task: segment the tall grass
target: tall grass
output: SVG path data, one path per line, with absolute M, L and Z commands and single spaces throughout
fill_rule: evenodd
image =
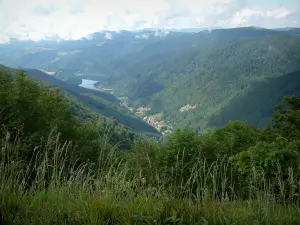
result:
M 190 174 L 183 174 L 185 167 L 183 160 L 178 157 L 174 168 L 159 169 L 147 154 L 143 156 L 147 163 L 147 174 L 138 163 L 134 166 L 116 153 L 116 148 L 112 148 L 108 154 L 100 151 L 97 165 L 86 163 L 80 164 L 67 153 L 72 151 L 74 147 L 71 142 L 60 143 L 59 135 L 50 134 L 46 144 L 33 149 L 34 154 L 30 160 L 24 160 L 21 153 L 24 146 L 17 134 L 12 138 L 9 132 L 5 131 L 1 136 L 0 181 L 0 224 L 147 224 L 300 224 L 299 196 L 297 192 L 300 184 L 291 168 L 287 181 L 282 178 L 279 167 L 276 181 L 278 189 L 274 190 L 273 185 L 262 172 L 253 167 L 252 177 L 247 186 L 242 186 L 232 179 L 233 170 L 229 161 L 223 158 L 209 165 L 204 158 L 199 157 L 193 165 L 189 165 L 190 169 Z

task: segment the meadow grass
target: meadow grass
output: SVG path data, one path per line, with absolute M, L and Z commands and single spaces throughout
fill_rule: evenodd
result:
M 299 199 L 297 193 L 292 193 L 293 202 L 289 203 L 278 201 L 278 196 L 265 186 L 268 182 L 263 179 L 254 179 L 249 185 L 248 191 L 253 193 L 246 199 L 240 198 L 233 185 L 227 177 L 229 167 L 227 161 L 221 160 L 208 166 L 203 159 L 193 166 L 188 178 L 185 182 L 172 181 L 167 172 L 154 170 L 146 178 L 139 168 L 133 169 L 117 155 L 114 148 L 109 154 L 99 154 L 98 165 L 84 164 L 79 164 L 74 161 L 70 161 L 66 153 L 72 147 L 72 143 L 59 144 L 59 137 L 49 137 L 48 142 L 43 148 L 37 148 L 33 150 L 35 153 L 30 161 L 24 161 L 21 154 L 22 144 L 18 139 L 11 140 L 7 132 L 0 141 L 1 145 L 0 176 L 0 224 L 103 224 L 223 224 L 300 224 Z M 286 198 L 284 190 L 279 190 L 279 197 Z M 180 171 L 181 162 L 179 158 L 176 167 L 176 171 Z M 293 187 L 298 184 L 296 180 L 290 182 Z M 172 177 L 181 177 L 180 173 Z

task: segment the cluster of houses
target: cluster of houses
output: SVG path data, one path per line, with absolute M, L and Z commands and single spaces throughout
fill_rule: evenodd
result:
M 198 106 L 196 104 L 192 105 L 190 104 L 188 104 L 184 106 L 179 109 L 180 112 L 188 111 L 189 110 L 194 109 Z
M 153 116 L 147 117 L 147 116 L 143 118 L 146 122 L 155 128 L 160 132 L 164 132 L 167 128 L 167 127 L 163 121 L 159 121 L 154 117 Z
M 169 130 L 167 125 L 162 121 L 157 120 L 154 116 L 145 116 L 145 112 L 151 110 L 151 108 L 143 107 L 137 108 L 139 109 L 134 110 L 134 108 L 129 107 L 127 102 L 123 101 L 119 104 L 122 106 L 128 109 L 132 112 L 136 111 L 135 112 L 135 114 L 140 117 L 145 121 L 152 126 L 158 131 L 163 134 L 170 133 L 171 131 Z

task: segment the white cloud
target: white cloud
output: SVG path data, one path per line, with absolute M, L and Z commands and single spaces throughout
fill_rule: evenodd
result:
M 244 9 L 238 12 L 233 15 L 230 22 L 230 26 L 234 27 L 239 26 L 248 26 L 253 24 L 256 25 L 264 27 L 265 26 L 267 27 L 275 21 L 278 21 L 275 24 L 276 27 L 280 27 L 280 24 L 282 24 L 282 22 L 285 22 L 287 17 L 293 14 L 293 10 L 288 10 L 284 8 L 279 8 L 271 10 L 255 10 L 247 8 Z
M 104 36 L 104 38 L 111 40 L 112 38 L 112 34 L 107 32 L 106 32 Z
M 158 29 L 171 28 L 202 27 L 219 26 L 230 27 L 247 25 L 273 27 L 284 26 L 300 26 L 299 18 L 300 12 L 299 8 L 295 7 L 291 7 L 291 3 L 284 6 L 285 1 L 291 1 L 296 2 L 300 0 L 276 0 L 282 2 L 282 5 L 277 5 L 272 3 L 260 5 L 260 0 L 253 0 L 256 4 L 249 6 L 245 0 L 138 0 L 108 0 L 110 1 L 99 0 L 0 0 L 0 42 L 5 42 L 12 38 L 39 40 L 47 38 L 78 39 L 83 37 L 87 38 L 91 38 L 90 34 L 102 30 L 133 30 L 145 28 L 154 28 Z
M 268 11 L 267 11 L 265 15 L 268 17 L 274 18 L 277 19 L 281 19 L 285 18 L 291 14 L 292 14 L 292 11 L 288 10 L 284 8 L 279 8 L 274 10 Z

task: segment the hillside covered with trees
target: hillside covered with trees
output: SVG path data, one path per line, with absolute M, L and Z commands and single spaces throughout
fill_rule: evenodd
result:
M 262 128 L 271 122 L 272 117 L 269 116 L 274 112 L 274 105 L 278 104 L 284 96 L 292 96 L 290 95 L 300 96 L 300 70 L 292 73 L 286 74 L 282 76 L 264 79 L 264 80 L 253 82 L 246 93 L 238 96 L 231 101 L 226 108 L 222 109 L 220 113 L 215 115 L 211 120 L 210 123 L 211 126 L 224 126 L 228 121 L 233 120 L 238 120 L 247 122 L 247 123 L 256 125 Z
M 75 102 L 82 108 L 86 108 L 91 112 L 88 114 L 100 114 L 100 116 L 104 116 L 112 119 L 128 127 L 136 132 L 152 133 L 153 135 L 158 134 L 156 130 L 145 122 L 138 118 L 127 110 L 119 106 L 119 100 L 112 95 L 101 91 L 92 90 L 80 87 L 76 85 L 63 82 L 41 71 L 34 69 L 26 69 L 25 71 L 26 75 L 28 75 L 40 81 L 46 85 L 50 85 L 54 87 L 62 89 L 64 95 L 67 95 L 68 99 L 73 103 Z M 18 73 L 13 69 L 2 66 L 0 68 L 1 71 L 6 71 L 10 70 L 14 73 Z M 79 117 L 87 117 L 85 110 Z M 79 114 L 80 110 L 76 109 L 73 113 Z
M 239 121 L 233 121 L 225 126 L 200 135 L 189 129 L 179 129 L 172 133 L 164 143 L 160 143 L 139 137 L 132 138 L 125 127 L 117 124 L 108 119 L 80 118 L 72 113 L 72 103 L 56 89 L 39 82 L 20 71 L 10 70 L 0 70 L 0 114 L 1 132 L 0 145 L 1 149 L 0 162 L 0 220 L 2 224 L 100 224 L 203 224 L 243 224 L 247 223 L 270 224 L 297 224 L 300 218 L 298 213 L 299 197 L 299 177 L 300 99 L 295 96 L 286 97 L 282 105 L 277 106 L 273 119 L 266 128 L 260 129 Z M 116 139 L 124 140 L 126 136 L 129 144 L 126 150 L 122 149 Z M 112 122 L 114 128 L 112 137 L 108 128 Z
M 300 29 L 278 29 L 274 30 L 250 27 L 243 28 L 206 30 L 197 33 L 153 30 L 110 32 L 111 38 L 105 38 L 106 31 L 93 34 L 93 38 L 58 42 L 49 40 L 35 42 L 14 40 L 8 44 L 0 44 L 0 71 L 0 224 L 162 224 L 217 224 L 299 224 L 300 180 Z M 95 89 L 79 87 L 83 78 L 97 81 Z M 144 121 L 153 121 L 167 129 L 162 135 Z
M 211 128 L 213 120 L 223 111 L 231 107 L 236 98 L 247 98 L 253 85 L 258 81 L 279 77 L 298 71 L 300 67 L 299 49 L 300 43 L 299 28 L 274 30 L 254 27 L 239 27 L 241 28 L 205 30 L 197 33 L 193 32 L 182 32 L 158 30 L 126 31 L 115 32 L 105 31 L 93 34 L 91 39 L 57 41 L 13 41 L 9 44 L 0 44 L 0 62 L 7 66 L 38 69 L 53 74 L 52 78 L 45 76 L 48 82 L 59 83 L 60 87 L 75 90 L 82 93 L 78 96 L 95 110 L 106 116 L 111 117 L 137 131 L 143 131 L 156 132 L 128 111 L 117 106 L 115 97 L 109 94 L 97 96 L 105 101 L 98 102 L 86 94 L 87 90 L 74 87 L 81 83 L 81 79 L 90 79 L 99 81 L 98 87 L 105 87 L 113 90 L 114 95 L 131 108 L 137 109 L 141 107 L 150 108 L 143 117 L 160 117 L 160 122 L 169 128 L 181 128 L 187 126 L 192 128 L 198 132 L 203 132 Z M 245 119 L 257 126 L 264 126 L 270 119 L 272 113 L 268 113 L 264 122 Z M 236 118 L 242 118 L 243 112 L 239 111 L 239 117 L 223 117 L 222 125 Z M 104 38 L 106 33 L 111 34 L 111 39 Z M 269 102 L 269 106 L 280 102 Z M 31 70 L 35 74 L 42 73 Z M 106 101 L 107 96 L 110 100 Z
M 287 34 L 273 34 L 249 38 L 239 38 L 220 44 L 206 48 L 197 48 L 197 51 L 182 54 L 165 61 L 154 68 L 148 69 L 141 72 L 131 72 L 121 77 L 116 89 L 120 91 L 120 95 L 128 96 L 133 104 L 142 105 L 146 105 L 152 108 L 151 114 L 163 112 L 163 120 L 175 127 L 191 126 L 199 132 L 208 127 L 208 122 L 212 116 L 216 114 L 225 107 L 229 107 L 232 100 L 241 95 L 247 94 L 252 83 L 258 80 L 262 80 L 266 78 L 277 77 L 296 71 L 300 69 L 299 46 L 300 48 L 300 36 Z M 180 108 L 188 104 L 198 106 L 193 110 L 191 110 L 181 113 Z

